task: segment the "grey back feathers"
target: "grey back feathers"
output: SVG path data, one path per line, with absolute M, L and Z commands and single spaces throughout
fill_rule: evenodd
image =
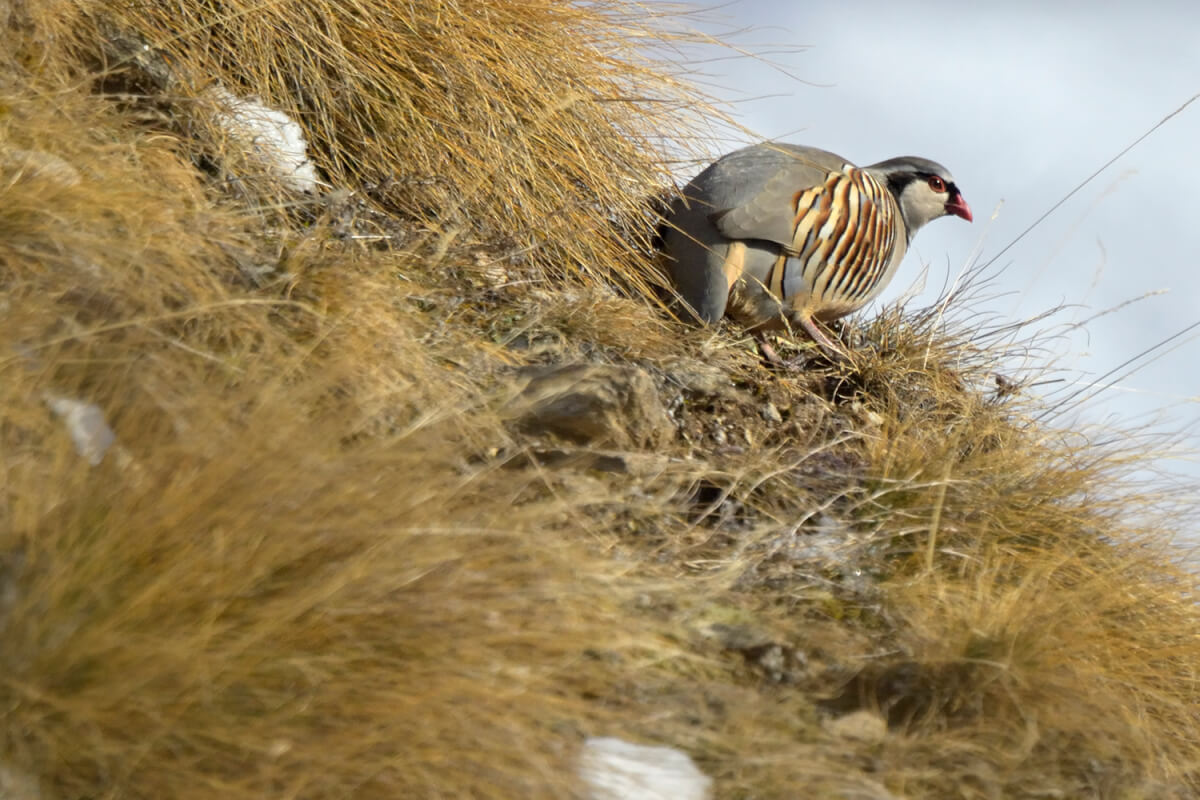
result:
M 809 147 L 770 143 L 747 147 L 722 157 L 690 182 L 668 212 L 664 242 L 670 274 L 680 296 L 702 322 L 713 323 L 727 314 L 751 329 L 793 322 L 820 339 L 811 320 L 833 320 L 864 306 L 885 287 L 904 255 L 911 237 L 927 222 L 950 213 L 970 219 L 970 211 L 946 168 L 923 158 L 903 157 L 860 168 L 833 153 Z

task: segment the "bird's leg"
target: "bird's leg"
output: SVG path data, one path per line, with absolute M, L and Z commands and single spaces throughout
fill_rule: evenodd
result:
M 850 354 L 842 347 L 834 343 L 821 329 L 818 323 L 808 314 L 793 314 L 790 319 L 809 336 L 831 362 L 840 363 L 851 360 Z M 768 340 L 769 333 L 759 331 L 754 334 L 760 352 L 764 360 L 773 367 L 794 369 L 804 365 L 806 360 L 802 355 L 791 359 L 782 358 Z
M 833 343 L 823 332 L 817 322 L 807 313 L 799 313 L 794 316 L 794 321 L 807 333 L 831 361 L 838 362 L 847 360 L 850 355 L 841 347 Z
M 758 334 L 756 338 L 758 342 L 759 351 L 766 362 L 775 367 L 785 367 L 789 366 L 789 362 L 781 357 L 763 334 Z

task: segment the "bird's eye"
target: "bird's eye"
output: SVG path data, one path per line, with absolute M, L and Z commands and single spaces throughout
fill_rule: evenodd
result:
M 941 177 L 935 176 L 931 176 L 928 180 L 928 184 L 931 190 L 937 193 L 941 193 L 946 191 L 946 186 L 944 181 Z

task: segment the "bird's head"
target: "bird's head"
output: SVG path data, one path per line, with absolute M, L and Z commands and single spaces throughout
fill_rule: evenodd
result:
M 950 173 L 944 166 L 926 159 L 910 156 L 891 159 L 865 168 L 875 177 L 887 186 L 897 200 L 910 238 L 924 225 L 934 219 L 948 215 L 958 216 L 972 222 L 972 213 Z

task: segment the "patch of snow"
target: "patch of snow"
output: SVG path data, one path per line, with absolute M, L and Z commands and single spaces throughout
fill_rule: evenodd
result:
M 314 164 L 307 158 L 307 144 L 302 127 L 281 111 L 268 107 L 255 98 L 239 98 L 223 88 L 216 88 L 212 92 L 221 109 L 217 120 L 232 137 L 250 149 L 286 187 L 294 191 L 311 193 L 316 191 L 319 184 Z
M 44 399 L 50 410 L 64 421 L 79 454 L 87 459 L 92 466 L 98 465 L 103 459 L 105 454 L 115 441 L 115 434 L 108 425 L 100 408 L 95 405 L 64 397 L 47 394 Z
M 614 737 L 589 738 L 584 744 L 580 759 L 579 774 L 588 788 L 588 800 L 705 800 L 709 797 L 712 780 L 697 768 L 689 756 L 673 748 L 637 745 Z

